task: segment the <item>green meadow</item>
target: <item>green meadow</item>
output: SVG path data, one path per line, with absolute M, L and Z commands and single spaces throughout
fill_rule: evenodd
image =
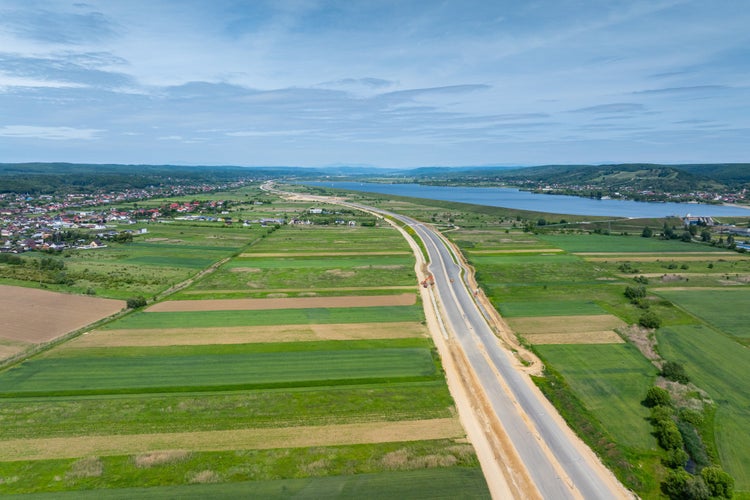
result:
M 605 424 L 607 430 L 617 442 L 629 447 L 643 450 L 656 449 L 656 443 L 650 433 L 651 427 L 647 419 L 650 411 L 640 404 L 647 390 L 652 384 L 657 371 L 634 347 L 628 344 L 613 344 L 609 345 L 544 345 L 536 346 L 536 350 L 559 371 L 578 396 L 599 421 Z
M 95 498 L 172 498 L 240 497 L 285 498 L 354 498 L 490 498 L 486 484 L 470 447 L 446 439 L 414 442 L 267 450 L 240 450 L 225 452 L 174 453 L 164 460 L 148 464 L 146 456 L 115 456 L 74 459 L 0 463 L 0 492 L 29 493 L 48 491 L 53 493 L 22 496 L 18 498 Z
M 15 395 L 32 396 L 65 395 L 216 390 L 229 390 L 316 385 L 335 385 L 353 381 L 358 383 L 418 380 L 425 380 L 440 376 L 426 339 L 400 339 L 395 341 L 312 342 L 306 343 L 186 346 L 143 348 L 102 348 L 68 351 L 62 356 L 51 355 L 28 361 L 4 373 L 0 380 L 0 395 L 7 397 Z
M 287 388 L 189 393 L 147 393 L 89 396 L 4 398 L 0 407 L 0 438 L 5 439 L 73 436 L 91 434 L 132 434 L 242 429 L 250 425 L 255 428 L 288 427 L 300 425 L 324 425 L 387 420 L 393 421 L 452 417 L 454 413 L 453 401 L 443 380 L 434 378 L 420 382 L 358 383 L 349 380 L 346 385 L 308 386 L 301 385 Z
M 750 434 L 747 429 L 750 418 L 750 373 L 747 369 L 750 364 L 750 353 L 747 347 L 741 346 L 734 340 L 707 326 L 698 325 L 662 328 L 657 334 L 660 348 L 666 358 L 683 364 L 692 381 L 699 387 L 707 392 L 717 405 L 714 426 L 716 442 L 723 467 L 735 478 L 737 490 L 750 490 Z
M 377 306 L 362 308 L 319 308 L 262 310 L 171 312 L 137 312 L 126 317 L 118 322 L 107 325 L 106 329 L 183 328 L 286 325 L 309 324 L 389 322 L 414 321 L 424 321 L 424 315 L 421 304 L 410 306 Z
M 379 227 L 364 227 L 358 226 L 352 227 L 330 226 L 284 226 L 280 232 L 276 233 L 253 246 L 251 253 L 296 253 L 319 252 L 342 253 L 372 252 L 381 251 L 411 253 L 411 249 L 400 233 L 385 222 L 381 221 Z
M 644 238 L 639 235 L 630 235 L 626 236 L 618 235 L 584 234 L 538 234 L 538 238 L 553 247 L 560 248 L 568 252 L 593 252 L 612 253 L 635 252 L 716 252 L 725 251 L 725 249 L 694 243 L 688 243 L 677 240 L 664 240 L 656 238 Z M 651 227 L 656 231 L 662 228 Z
M 691 314 L 696 316 L 706 323 L 727 334 L 737 337 L 739 341 L 747 345 L 750 344 L 750 298 L 750 288 L 744 287 L 739 289 L 685 290 L 658 291 L 658 295 L 665 297 Z
M 498 304 L 498 308 L 503 317 L 552 316 L 596 315 L 606 313 L 603 309 L 592 301 L 564 300 L 557 301 L 512 302 L 505 302 Z

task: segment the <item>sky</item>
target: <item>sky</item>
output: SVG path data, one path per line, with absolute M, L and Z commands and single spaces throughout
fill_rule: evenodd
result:
M 744 0 L 109 0 L 78 2 L 55 0 L 0 0 L 0 162 L 54 161 L 94 163 L 275 166 L 362 165 L 388 167 L 565 164 L 750 162 L 750 4 Z

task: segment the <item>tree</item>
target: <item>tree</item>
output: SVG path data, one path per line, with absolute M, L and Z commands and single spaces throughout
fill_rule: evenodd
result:
M 671 471 L 662 485 L 662 490 L 670 499 L 691 500 L 707 500 L 710 496 L 709 490 L 701 477 L 694 477 L 683 469 Z
M 662 420 L 657 422 L 655 433 L 660 446 L 666 450 L 679 449 L 683 449 L 683 438 L 676 423 L 673 420 L 669 419 L 667 420 Z
M 701 241 L 706 242 L 710 242 L 711 240 L 711 233 L 709 230 L 705 229 L 700 232 Z
M 643 286 L 627 286 L 624 293 L 625 297 L 629 299 L 631 302 L 635 302 L 646 297 L 646 288 Z
M 647 238 L 651 238 L 653 235 L 653 231 L 650 227 L 646 226 L 643 230 L 641 234 L 642 237 Z
M 137 296 L 139 297 L 132 297 L 127 299 L 127 308 L 131 309 L 135 309 L 140 307 L 144 307 L 147 303 L 146 299 L 142 296 Z
M 672 407 L 671 399 L 669 394 L 666 390 L 662 388 L 657 386 L 652 386 L 648 391 L 644 403 L 648 407 L 654 408 L 653 407 L 661 406 Z
M 719 466 L 714 465 L 705 468 L 701 471 L 701 475 L 712 497 L 725 498 L 729 499 L 733 497 L 734 481 L 733 477 L 726 472 Z
M 645 328 L 656 329 L 661 326 L 661 319 L 652 311 L 646 311 L 639 319 L 639 324 Z
M 664 463 L 668 468 L 676 469 L 684 467 L 690 458 L 687 452 L 681 448 L 676 449 L 668 450 Z
M 689 378 L 683 366 L 679 363 L 674 362 L 670 361 L 666 361 L 662 366 L 661 375 L 669 380 L 685 384 L 689 383 Z

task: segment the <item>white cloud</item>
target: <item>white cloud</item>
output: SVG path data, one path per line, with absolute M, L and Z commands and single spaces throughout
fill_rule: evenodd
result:
M 96 135 L 103 131 L 96 129 L 85 129 L 66 127 L 32 126 L 24 125 L 7 125 L 0 128 L 0 136 L 14 138 L 28 138 L 52 140 L 92 140 L 96 138 Z

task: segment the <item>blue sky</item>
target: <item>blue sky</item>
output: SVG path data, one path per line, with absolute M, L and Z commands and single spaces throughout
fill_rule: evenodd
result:
M 434 165 L 528 165 L 558 163 L 654 162 L 664 163 L 750 162 L 750 7 L 746 0 L 443 0 L 353 0 L 335 1 L 291 0 L 115 0 L 80 2 L 32 0 L 0 0 L 0 162 L 38 161 L 315 166 L 348 164 L 399 167 Z

